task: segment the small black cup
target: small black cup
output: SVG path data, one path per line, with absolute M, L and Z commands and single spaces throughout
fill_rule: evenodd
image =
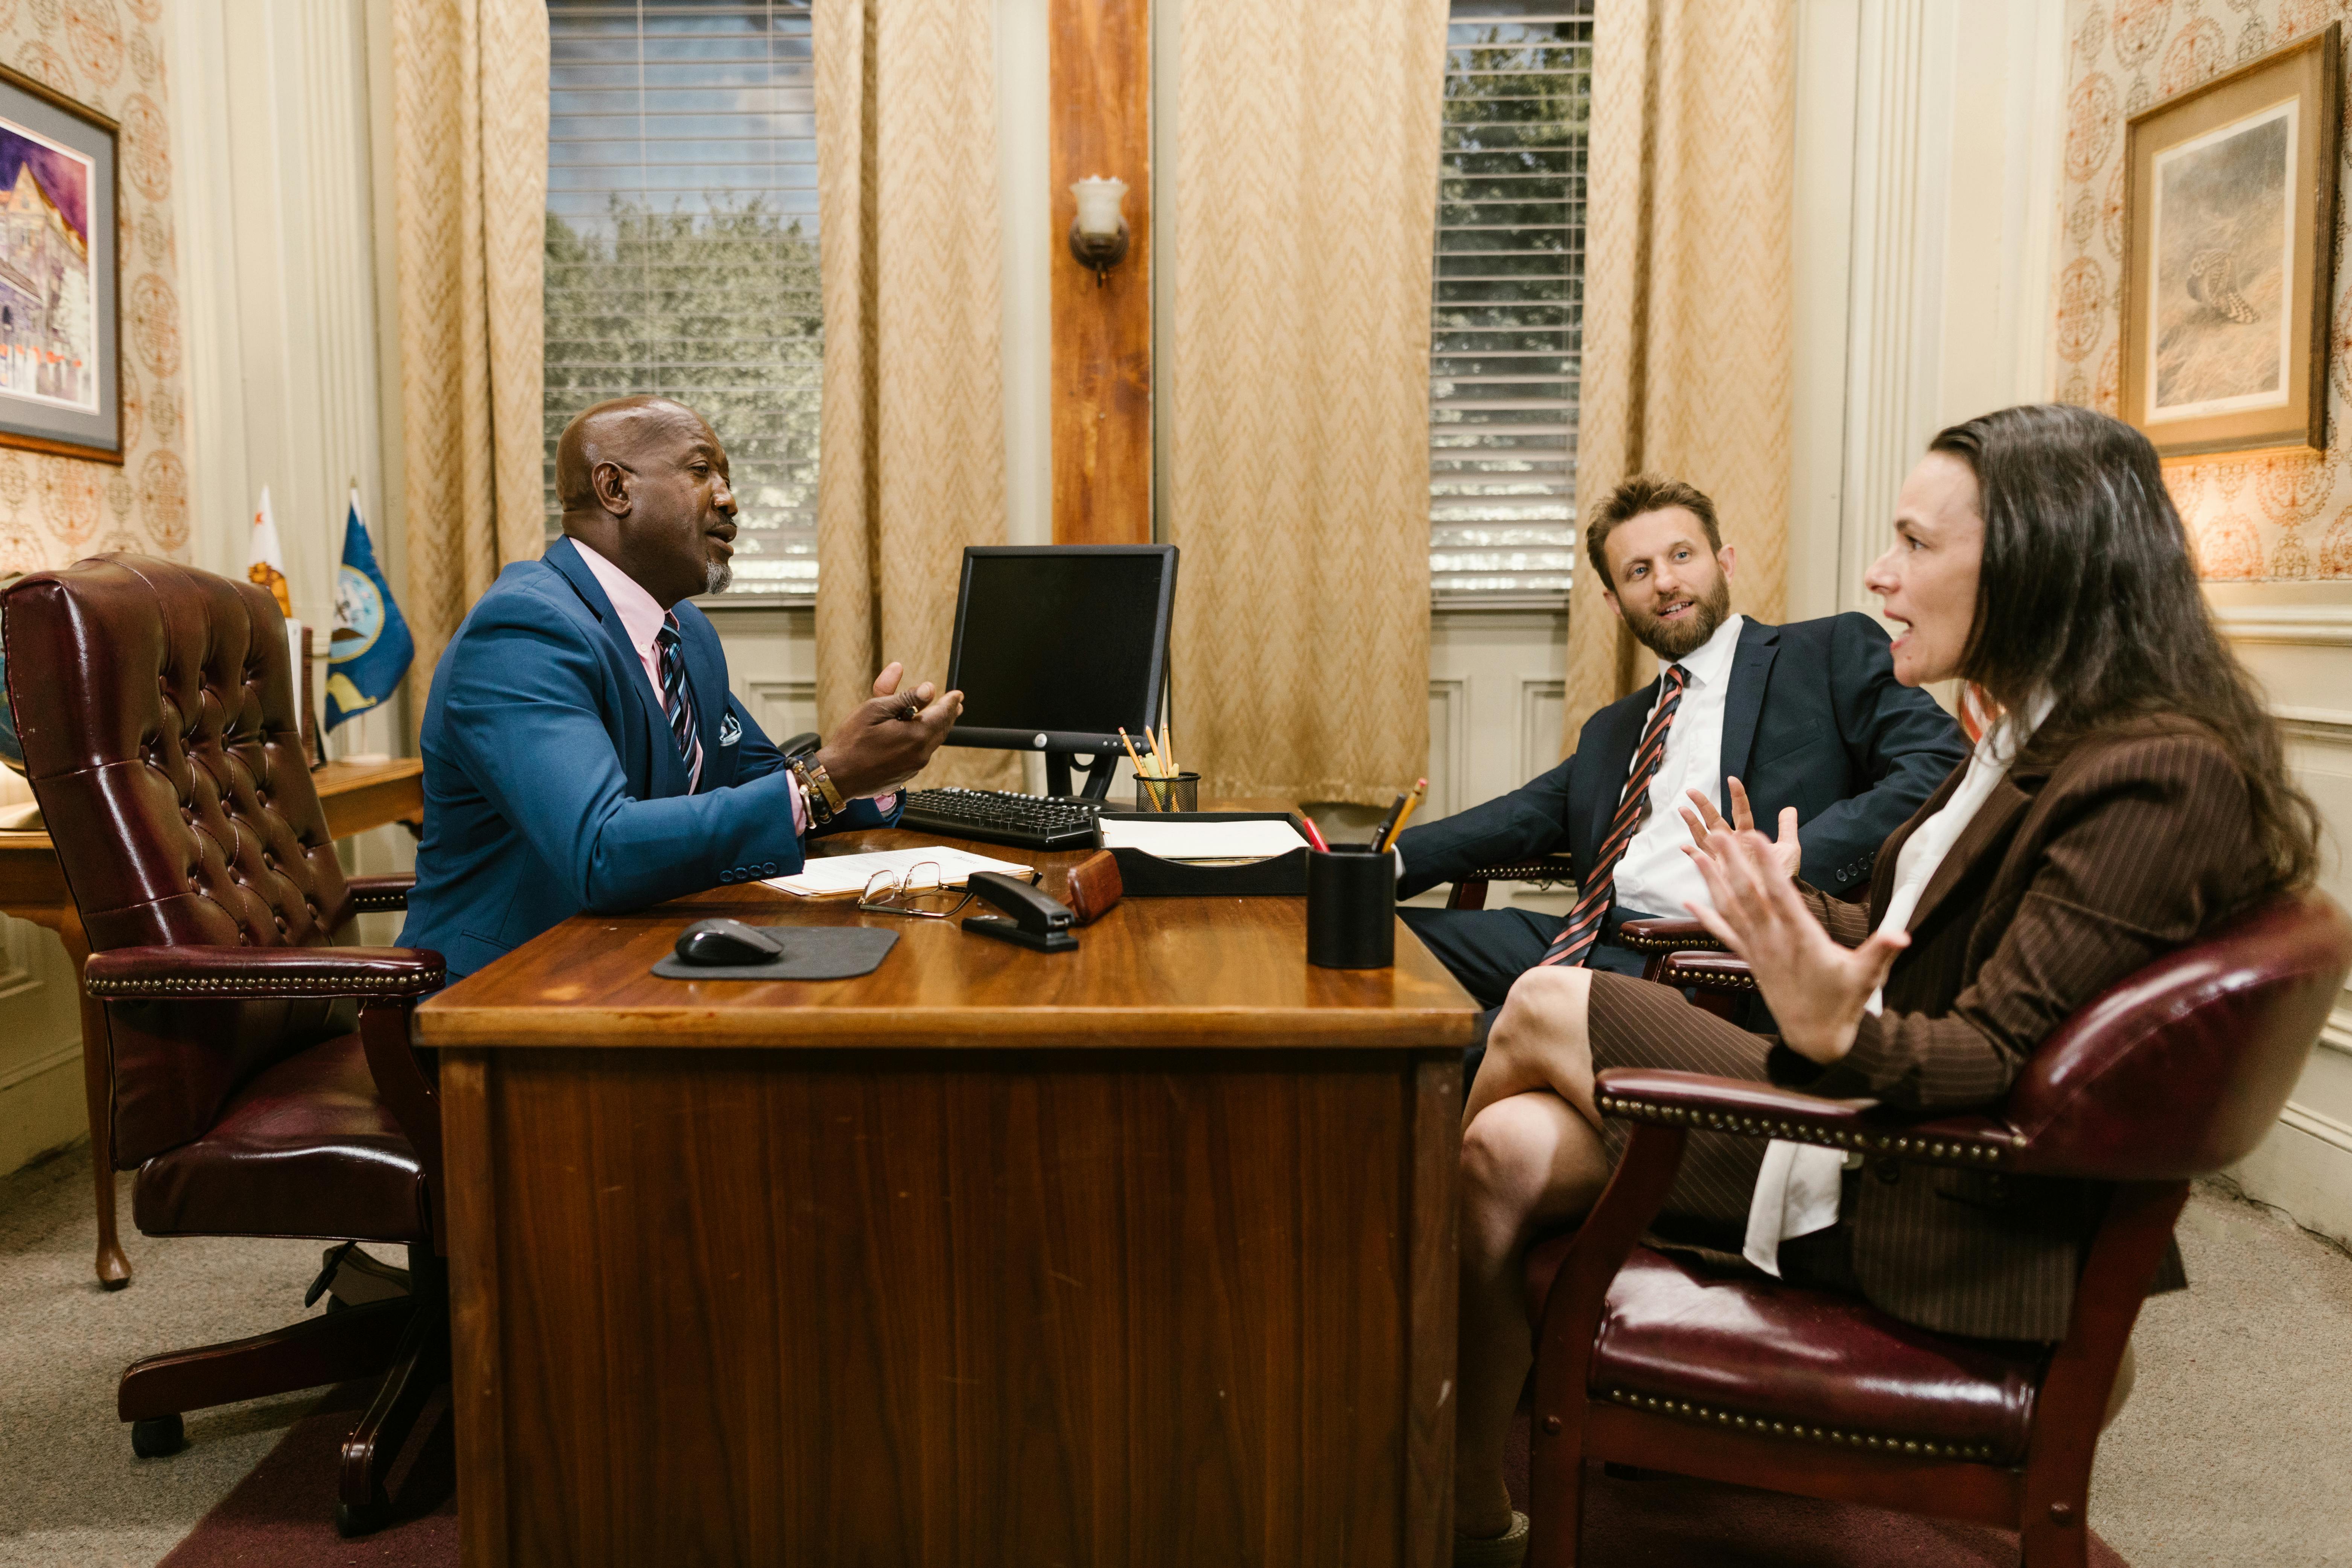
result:
M 1307 962 L 1321 967 L 1349 969 L 1386 968 L 1393 963 L 1395 920 L 1395 876 L 1392 858 L 1366 846 L 1335 846 L 1328 853 L 1308 849 L 1307 872 Z
M 1198 788 L 1201 775 L 1193 771 L 1156 777 L 1136 776 L 1136 812 L 1183 813 L 1198 811 Z

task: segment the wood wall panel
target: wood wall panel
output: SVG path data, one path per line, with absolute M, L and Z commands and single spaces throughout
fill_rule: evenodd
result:
M 1152 387 L 1150 295 L 1150 0 L 1051 0 L 1052 345 L 1053 539 L 1063 543 L 1140 543 L 1151 542 Z M 1096 276 L 1071 254 L 1066 237 L 1076 213 L 1070 184 L 1096 174 L 1127 181 L 1125 209 L 1131 234 L 1129 251 L 1097 287 Z
M 494 1052 L 492 1093 L 473 1089 L 472 1152 L 488 1156 L 500 1303 L 509 1560 L 520 1563 L 1011 1563 L 1349 1564 L 1442 1562 L 1450 1450 L 1452 1157 L 1460 1076 L 1451 1053 L 1270 1052 L 1213 1065 L 1178 1053 L 712 1052 L 675 1049 Z

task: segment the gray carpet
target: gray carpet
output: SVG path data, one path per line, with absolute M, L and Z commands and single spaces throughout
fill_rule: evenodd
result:
M 292 1394 L 188 1415 L 188 1447 L 168 1459 L 139 1460 L 115 1412 L 115 1384 L 124 1366 L 142 1356 L 237 1338 L 282 1326 L 302 1315 L 301 1295 L 318 1270 L 321 1245 L 314 1242 L 124 1237 L 135 1279 L 122 1292 L 102 1292 L 90 1271 L 96 1237 L 87 1144 L 60 1157 L 0 1179 L 0 1568 L 151 1568 L 268 1451 L 319 1395 Z M 120 1211 L 129 1226 L 130 1177 L 120 1180 Z
M 2090 1510 L 2093 1525 L 2136 1568 L 2352 1565 L 2352 1425 L 2344 1408 L 2352 1380 L 2352 1259 L 2269 1212 L 2213 1189 L 2194 1195 L 2178 1231 L 2192 1288 L 2147 1303 L 2135 1335 L 2140 1372 L 2132 1399 L 2102 1442 Z
M 160 1558 L 277 1443 L 314 1396 L 292 1395 L 190 1415 L 188 1449 L 166 1460 L 136 1460 L 112 1405 L 121 1366 L 142 1355 L 257 1332 L 292 1320 L 318 1264 L 318 1243 L 128 1238 L 137 1280 L 122 1293 L 101 1293 L 89 1272 L 94 1241 L 86 1149 L 0 1180 L 0 1567 L 146 1568 Z M 2194 1198 L 2180 1233 L 2193 1289 L 2148 1303 L 2137 1338 L 2141 1371 L 2136 1394 L 2103 1444 L 2091 1510 L 2094 1526 L 2136 1568 L 2285 1563 L 2352 1567 L 2352 1423 L 2342 1415 L 2346 1384 L 2352 1376 L 2352 1260 L 2268 1213 L 2214 1190 Z

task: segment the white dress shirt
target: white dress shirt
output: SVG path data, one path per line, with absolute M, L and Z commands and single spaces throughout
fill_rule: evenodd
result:
M 1729 678 L 1745 617 L 1735 613 L 1701 647 L 1679 660 L 1660 660 L 1661 674 L 1675 662 L 1685 670 L 1686 685 L 1665 740 L 1664 756 L 1649 790 L 1650 811 L 1614 869 L 1613 908 L 1654 916 L 1682 918 L 1685 903 L 1707 903 L 1704 879 L 1684 851 L 1693 841 L 1677 808 L 1687 805 L 1686 791 L 1695 789 L 1721 805 L 1723 785 L 1722 741 Z M 1654 703 L 1643 721 L 1644 730 L 1656 710 Z M 1613 818 L 1618 802 L 1612 799 L 1609 815 Z
M 572 542 L 614 606 L 630 647 L 637 653 L 654 694 L 656 713 L 667 714 L 659 664 L 658 636 L 669 615 L 634 578 L 576 537 Z M 795 833 L 805 837 L 810 814 L 796 777 L 792 791 Z
M 1961 782 L 1948 800 L 1906 839 L 1898 856 L 1888 905 L 1877 929 L 1881 931 L 1907 931 L 1926 889 L 1956 842 L 2011 769 L 2014 758 L 2051 710 L 2053 699 L 2037 701 L 2021 725 L 2014 715 L 2003 717 L 1977 742 Z M 1829 1227 L 1838 1217 L 1845 1153 L 1834 1149 L 1775 1140 L 1768 1145 L 1752 1199 L 1743 1254 L 1756 1267 L 1779 1277 L 1778 1252 L 1780 1242 Z M 1882 1015 L 1884 986 L 1874 989 L 1864 1006 L 1868 1016 Z

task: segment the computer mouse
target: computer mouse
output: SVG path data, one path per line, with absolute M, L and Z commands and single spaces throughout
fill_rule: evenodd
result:
M 719 918 L 697 921 L 681 931 L 674 949 L 680 962 L 698 966 L 741 966 L 765 964 L 780 959 L 783 952 L 782 944 L 765 932 L 732 919 Z

